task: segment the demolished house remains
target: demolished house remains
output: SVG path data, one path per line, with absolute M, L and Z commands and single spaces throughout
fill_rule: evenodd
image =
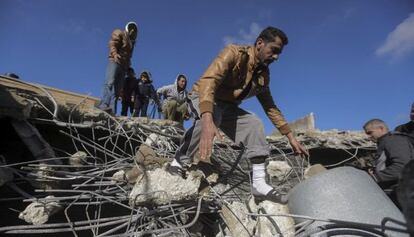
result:
M 115 117 L 95 108 L 96 98 L 47 87 L 4 76 L 0 77 L 0 104 L 1 148 L 0 152 L 1 218 L 0 235 L 5 236 L 222 236 L 406 236 L 403 215 L 362 169 L 369 167 L 376 146 L 361 132 L 333 131 L 319 131 L 315 129 L 313 115 L 304 119 L 306 126 L 297 126 L 295 130 L 297 137 L 310 150 L 310 157 L 303 159 L 293 155 L 286 138 L 277 134 L 267 137 L 272 152 L 267 161 L 267 171 L 271 185 L 289 196 L 289 203 L 284 205 L 267 201 L 257 202 L 250 196 L 250 163 L 243 156 L 243 147 L 230 141 L 215 142 L 211 163 L 194 163 L 188 168 L 186 178 L 171 175 L 164 170 L 172 158 L 184 132 L 179 124 L 172 121 L 142 118 Z

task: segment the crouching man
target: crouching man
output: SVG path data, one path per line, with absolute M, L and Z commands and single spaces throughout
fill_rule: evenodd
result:
M 281 112 L 275 104 L 272 97 L 269 86 L 270 80 L 268 66 L 278 58 L 284 47 L 288 43 L 288 39 L 284 32 L 274 27 L 267 27 L 257 38 L 255 44 L 250 46 L 230 45 L 225 48 L 210 65 L 201 77 L 193 86 L 188 101 L 189 108 L 195 120 L 191 128 L 187 130 L 173 161 L 169 167 L 171 173 L 182 173 L 182 165 L 198 156 L 201 161 L 208 161 L 211 156 L 214 136 L 220 138 L 219 128 L 237 144 L 242 144 L 246 149 L 244 155 L 251 160 L 253 170 L 252 185 L 253 195 L 258 198 L 279 202 L 283 202 L 280 195 L 265 181 L 265 160 L 269 155 L 269 149 L 265 137 L 263 124 L 257 116 L 246 111 L 239 107 L 242 101 L 255 95 L 269 118 L 282 134 L 286 135 L 295 153 L 301 155 L 308 155 L 307 151 L 295 138 Z

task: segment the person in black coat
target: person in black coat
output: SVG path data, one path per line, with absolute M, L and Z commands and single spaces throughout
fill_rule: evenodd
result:
M 160 111 L 160 103 L 156 92 L 152 83 L 151 73 L 147 71 L 143 71 L 140 75 L 135 91 L 135 96 L 134 111 L 133 116 L 136 117 L 146 117 L 147 115 L 147 110 L 149 103 L 150 99 L 152 98 L 156 104 L 158 108 L 158 111 Z
M 414 148 L 409 137 L 406 134 L 397 132 L 389 132 L 388 128 L 384 121 L 377 119 L 370 119 L 363 127 L 365 132 L 373 141 L 377 143 L 377 151 L 375 159 L 375 169 L 369 171 L 369 173 L 389 197 L 398 205 L 396 194 L 398 187 L 398 183 L 405 165 L 409 162 L 414 159 Z
M 127 73 L 127 77 L 126 77 L 124 82 L 123 89 L 121 92 L 122 103 L 121 115 L 123 116 L 127 116 L 128 114 L 128 109 L 130 112 L 130 114 L 133 114 L 134 106 L 134 100 L 135 92 L 138 81 L 135 75 L 135 72 L 133 68 L 129 68 Z

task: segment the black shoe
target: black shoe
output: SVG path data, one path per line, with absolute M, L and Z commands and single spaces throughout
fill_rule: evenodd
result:
M 166 171 L 170 174 L 175 176 L 179 176 L 183 178 L 184 180 L 186 175 L 186 174 L 183 168 L 176 166 L 171 166 L 171 164 L 168 164 L 166 168 Z
M 266 200 L 269 201 L 274 202 L 285 205 L 286 204 L 288 203 L 287 195 L 285 195 L 281 194 L 274 189 L 273 189 L 270 191 L 265 195 L 257 195 L 253 194 L 255 202 L 258 203 Z

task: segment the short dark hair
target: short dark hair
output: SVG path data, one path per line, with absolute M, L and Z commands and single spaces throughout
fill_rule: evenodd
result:
M 283 45 L 287 45 L 288 43 L 288 38 L 286 34 L 281 30 L 275 27 L 269 26 L 268 27 L 264 29 L 256 39 L 255 44 L 256 44 L 259 38 L 260 38 L 266 42 L 270 42 L 274 41 L 276 36 L 278 36 L 282 41 Z
M 368 128 L 370 126 L 379 127 L 377 126 L 382 126 L 388 130 L 388 127 L 384 121 L 380 119 L 379 119 L 376 118 L 372 119 L 366 122 L 363 127 L 364 130 Z

